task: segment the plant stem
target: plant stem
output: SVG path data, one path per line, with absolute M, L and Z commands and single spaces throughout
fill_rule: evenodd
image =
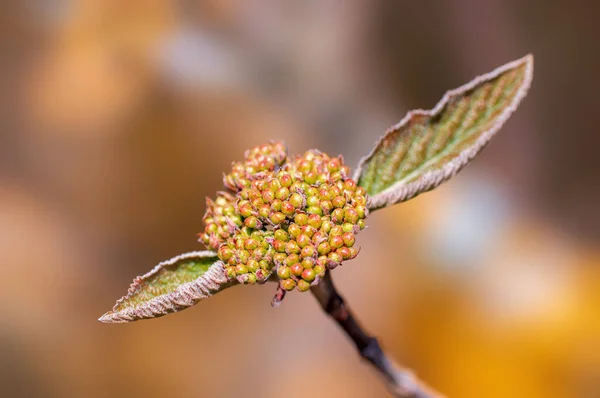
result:
M 419 380 L 411 371 L 402 368 L 395 364 L 383 351 L 376 338 L 367 334 L 355 319 L 348 306 L 336 290 L 329 271 L 318 285 L 311 287 L 312 292 L 325 312 L 334 319 L 354 343 L 360 355 L 371 364 L 385 381 L 390 392 L 396 397 L 409 398 L 441 398 L 440 394 L 432 390 Z

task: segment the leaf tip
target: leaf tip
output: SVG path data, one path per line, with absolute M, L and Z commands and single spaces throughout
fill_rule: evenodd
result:
M 110 312 L 107 312 L 97 319 L 101 323 L 107 324 L 116 323 L 120 323 L 120 322 L 115 320 L 114 318 L 114 314 L 112 311 L 108 311 Z

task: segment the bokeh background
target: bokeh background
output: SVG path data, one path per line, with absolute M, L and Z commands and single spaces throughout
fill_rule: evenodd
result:
M 0 391 L 2 397 L 388 397 L 385 387 L 309 295 L 290 294 L 278 310 L 269 306 L 274 287 L 233 288 L 186 311 L 160 319 L 124 325 L 103 325 L 96 321 L 126 290 L 132 278 L 175 254 L 201 248 L 194 235 L 200 230 L 205 198 L 220 188 L 222 172 L 249 147 L 274 139 L 284 139 L 295 154 L 316 146 L 354 165 L 387 127 L 399 121 L 408 109 L 433 107 L 445 91 L 529 52 L 535 53 L 536 72 L 531 93 L 492 144 L 459 176 L 433 192 L 370 216 L 370 227 L 360 235 L 361 256 L 334 273 L 337 284 L 367 329 L 379 337 L 384 347 L 431 384 L 452 397 L 600 398 L 600 141 L 598 128 L 600 51 L 598 47 L 600 2 L 589 0 L 421 0 L 281 1 L 3 0 L 0 4 Z

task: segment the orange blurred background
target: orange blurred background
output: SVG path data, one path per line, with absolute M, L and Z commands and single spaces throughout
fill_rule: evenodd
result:
M 492 0 L 414 1 L 275 1 L 8 0 L 0 3 L 0 320 L 0 395 L 8 397 L 388 397 L 383 385 L 309 294 L 290 294 L 278 310 L 269 306 L 274 286 L 231 289 L 184 312 L 156 320 L 123 325 L 102 325 L 95 320 L 125 293 L 132 278 L 175 254 L 202 248 L 194 235 L 200 230 L 205 198 L 221 188 L 222 172 L 249 147 L 274 139 L 284 139 L 293 154 L 317 147 L 354 165 L 380 134 L 412 108 L 431 108 L 447 90 L 531 51 L 535 56 L 536 74 L 529 97 L 489 147 L 461 175 L 439 189 L 404 204 L 374 213 L 359 240 L 362 255 L 334 273 L 338 286 L 366 328 L 377 336 L 388 351 L 449 397 L 600 398 L 600 175 L 597 124 L 600 58 L 598 48 L 600 3 L 593 1 Z

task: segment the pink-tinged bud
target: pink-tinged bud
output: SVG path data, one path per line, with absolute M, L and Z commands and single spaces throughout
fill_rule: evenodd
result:
M 366 217 L 369 210 L 367 210 L 367 207 L 362 205 L 358 205 L 355 209 L 356 209 L 356 213 L 358 216 L 358 218 L 362 219 Z
M 344 210 L 340 208 L 337 208 L 333 210 L 331 214 L 331 219 L 334 223 L 338 224 L 343 222 L 344 218 Z
M 367 193 L 365 188 L 358 186 L 356 189 L 355 193 L 357 196 L 366 197 Z
M 306 190 L 306 195 L 309 197 L 318 197 L 318 189 L 314 187 L 309 186 Z M 311 204 L 306 204 L 309 205 Z M 318 198 L 317 199 L 318 201 Z
M 263 191 L 262 192 L 262 198 L 265 203 L 271 203 L 275 198 L 275 193 L 271 190 L 267 189 Z
M 283 203 L 282 201 L 278 199 L 274 199 L 272 203 L 271 204 L 271 210 L 276 211 L 281 211 L 282 209 Z
M 305 159 L 303 159 L 299 161 L 297 166 L 299 171 L 303 173 L 305 173 L 309 171 L 312 167 L 312 166 L 311 162 Z
M 246 189 L 246 190 L 248 193 L 248 199 L 252 204 L 252 201 L 254 201 L 258 199 L 261 199 L 261 195 L 258 189 L 254 188 L 250 189 Z
M 345 178 L 350 175 L 350 167 L 345 165 L 342 165 L 340 168 L 340 172 L 343 178 Z
M 342 262 L 343 258 L 340 254 L 336 252 L 333 252 L 328 255 L 328 267 L 332 269 L 336 267 Z
M 261 179 L 259 180 L 255 180 L 252 182 L 253 188 L 254 188 L 259 191 L 263 191 L 267 189 L 268 188 L 268 184 L 266 180 Z
M 268 218 L 271 213 L 271 206 L 264 204 L 265 205 L 260 205 L 258 209 L 258 215 L 262 217 L 263 218 Z
M 295 224 L 290 224 L 290 225 L 288 228 L 288 232 L 291 237 L 291 238 L 295 239 L 297 237 L 301 234 L 301 229 L 299 225 Z
M 221 246 L 219 249 L 218 253 L 219 257 L 221 260 L 226 262 L 227 261 L 234 255 L 233 250 L 232 250 L 226 246 Z
M 320 207 L 323 213 L 324 214 L 328 214 L 332 211 L 333 207 L 333 205 L 331 201 L 323 201 L 320 203 Z
M 300 262 L 300 258 L 298 254 L 290 254 L 286 259 L 284 262 L 285 265 L 290 267 Z
M 257 260 L 259 260 L 264 257 L 267 253 L 267 249 L 262 247 L 257 247 L 252 253 L 252 257 Z
M 304 269 L 301 275 L 302 279 L 308 282 L 312 282 L 316 277 L 316 275 L 313 269 L 307 268 L 308 269 Z
M 237 276 L 236 272 L 236 268 L 233 266 L 229 266 L 227 267 L 226 268 L 226 274 L 228 279 L 233 279 Z
M 244 241 L 244 246 L 246 250 L 253 250 L 257 248 L 258 247 L 258 243 L 255 239 L 251 238 L 249 238 Z
M 325 269 L 327 269 L 321 265 L 315 265 L 313 269 L 318 277 L 323 277 L 325 273 Z
M 329 200 L 333 199 L 331 192 L 327 187 L 323 186 L 319 189 L 319 196 L 320 200 Z
M 295 212 L 295 207 L 288 201 L 286 201 L 282 203 L 281 207 L 281 211 L 284 215 L 289 216 L 293 215 Z
M 334 249 L 338 249 L 341 248 L 344 244 L 344 242 L 342 236 L 331 236 L 329 242 L 330 246 Z
M 349 179 L 344 182 L 344 189 L 348 191 L 353 192 L 356 190 L 357 186 L 355 181 L 351 179 Z
M 281 173 L 281 174 L 278 179 L 282 187 L 284 187 L 288 188 L 292 185 L 293 181 L 293 180 L 292 176 L 288 173 Z
M 273 224 L 278 225 L 285 221 L 286 217 L 283 213 L 279 212 L 274 212 L 270 214 L 269 219 Z
M 347 247 L 343 247 L 339 249 L 338 248 L 337 252 L 342 258 L 344 260 L 349 260 L 351 257 L 351 253 L 349 248 Z
M 339 158 L 331 158 L 327 164 L 327 168 L 330 173 L 333 173 L 339 171 L 342 162 L 341 161 Z
M 249 198 L 249 194 L 251 191 L 251 189 L 247 188 L 243 188 L 239 193 L 239 197 L 244 200 L 248 200 Z
M 318 245 L 317 250 L 319 254 L 324 255 L 328 254 L 331 250 L 331 248 L 328 242 L 323 242 Z
M 296 239 L 297 244 L 300 248 L 304 248 L 305 247 L 311 243 L 311 239 L 307 235 L 301 234 Z
M 327 234 L 328 233 L 329 233 L 332 228 L 333 228 L 334 224 L 331 220 L 327 219 L 323 219 L 321 227 L 321 231 Z
M 275 264 L 280 265 L 284 263 L 287 258 L 287 256 L 284 252 L 282 253 L 277 253 L 273 256 L 273 260 Z
M 316 262 L 314 258 L 312 257 L 307 257 L 303 259 L 301 263 L 302 267 L 306 269 L 309 268 L 313 268 Z
M 285 187 L 281 187 L 276 191 L 275 196 L 279 199 L 283 201 L 287 200 L 290 194 L 290 193 L 289 189 Z
M 304 270 L 303 266 L 299 263 L 296 263 L 290 267 L 291 274 L 297 277 L 300 277 L 302 274 Z
M 240 236 L 236 237 L 238 238 L 235 238 L 235 248 L 238 250 L 243 250 L 244 248 L 244 238 Z
M 257 198 L 251 200 L 251 203 L 254 208 L 259 208 L 263 205 L 265 204 L 261 197 L 257 197 Z
M 308 207 L 318 207 L 320 203 L 320 198 L 319 200 L 318 196 L 310 196 L 307 198 L 307 202 L 306 202 Z
M 344 208 L 342 207 L 346 204 L 346 200 L 345 197 L 341 196 L 336 196 L 332 201 L 333 206 L 336 208 Z
M 248 271 L 253 273 L 257 271 L 259 268 L 259 262 L 253 259 L 249 259 L 246 265 L 248 270 Z
M 367 201 L 366 198 L 366 196 L 363 196 L 355 195 L 353 199 L 352 198 L 352 202 L 354 206 L 358 206 L 360 205 L 365 206 Z
M 296 286 L 296 282 L 292 279 L 286 279 L 281 281 L 280 280 L 280 285 L 284 290 L 289 291 L 293 290 Z
M 305 292 L 309 290 L 310 288 L 310 283 L 309 283 L 304 280 L 299 280 L 297 283 L 297 287 L 298 291 L 303 292 Z
M 306 225 L 302 227 L 301 228 L 302 234 L 303 234 L 309 237 L 309 238 L 313 238 L 312 237 L 317 230 L 311 226 L 310 225 Z
M 350 255 L 350 259 L 354 259 L 358 254 L 359 253 L 359 249 L 354 248 L 356 247 L 351 247 L 350 249 L 349 247 Z
M 297 253 L 295 254 L 300 253 L 301 250 L 299 246 L 295 240 L 290 240 L 285 245 L 287 254 Z
M 269 273 L 265 270 L 263 269 L 259 269 L 255 274 L 257 278 L 258 283 L 262 283 L 266 282 L 267 278 L 269 277 Z
M 313 235 L 312 240 L 314 243 L 319 244 L 322 242 L 327 240 L 328 238 L 328 237 L 327 233 L 320 231 L 318 231 Z
M 254 229 L 258 228 L 260 224 L 259 220 L 254 216 L 250 216 L 252 217 L 249 217 L 244 220 L 244 224 L 248 227 Z
M 272 245 L 274 250 L 279 253 L 284 253 L 285 251 L 286 243 L 283 241 L 279 240 L 275 240 Z
M 282 229 L 279 229 L 274 232 L 274 238 L 281 241 L 286 242 L 289 240 L 289 236 L 287 232 L 286 231 Z
M 308 245 L 303 248 L 302 247 L 301 256 L 304 258 L 313 257 L 315 253 L 315 249 L 313 245 L 311 244 L 312 245 Z
M 295 207 L 293 208 L 299 208 L 303 207 L 304 199 L 301 194 L 296 193 L 292 193 L 294 194 L 291 194 L 288 200 L 291 205 Z
M 344 244 L 349 247 L 351 247 L 354 245 L 355 241 L 355 237 L 353 233 L 351 232 L 345 232 L 342 236 Z
M 237 275 L 242 275 L 247 273 L 248 271 L 247 267 L 243 264 L 239 264 L 235 267 L 235 271 Z
M 343 232 L 347 233 L 348 232 L 354 232 L 355 230 L 355 225 L 351 223 L 344 223 L 343 225 L 342 223 L 342 228 Z
M 308 219 L 308 215 L 303 213 L 299 213 L 295 215 L 294 220 L 295 224 L 297 224 L 297 226 L 302 226 L 307 225 Z
M 352 208 L 347 208 L 344 212 L 344 220 L 351 223 L 356 224 L 359 218 L 359 216 L 356 210 Z
M 218 229 L 218 226 L 214 223 L 207 224 L 209 223 L 207 223 L 205 231 L 209 234 L 217 233 Z
M 307 213 L 312 214 L 322 215 L 323 214 L 323 210 L 320 207 L 316 206 L 311 206 L 307 208 Z
M 247 278 L 246 283 L 253 285 L 256 284 L 257 280 L 257 279 L 256 275 L 252 274 L 247 274 Z
M 329 233 L 330 236 L 339 236 L 343 235 L 343 228 L 339 225 L 335 225 L 331 230 Z
M 286 279 L 290 278 L 290 274 L 291 275 L 289 267 L 285 266 L 279 266 L 277 270 L 277 274 L 280 279 Z
M 247 263 L 250 257 L 250 253 L 246 250 L 239 250 L 237 253 L 237 258 L 240 263 Z
M 308 225 L 316 229 L 320 229 L 321 227 L 322 221 L 320 216 L 316 214 L 310 214 L 308 217 Z

